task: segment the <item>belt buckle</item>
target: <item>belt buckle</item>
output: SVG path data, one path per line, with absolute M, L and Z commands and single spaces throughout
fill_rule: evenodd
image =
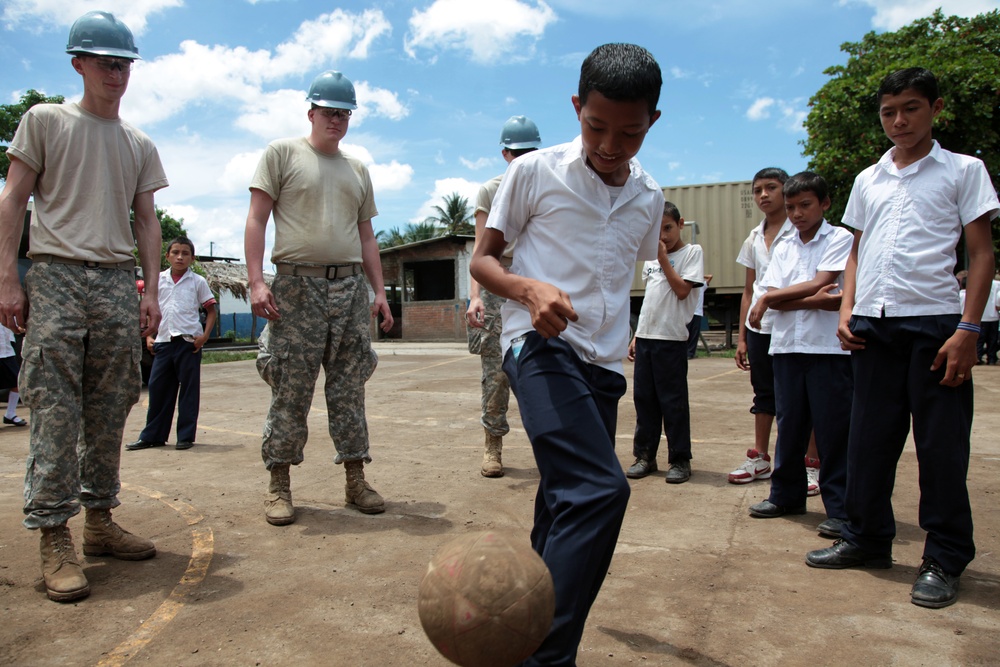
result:
M 326 267 L 326 276 L 325 276 L 327 280 L 335 280 L 339 277 L 338 274 L 340 266 L 332 265 Z

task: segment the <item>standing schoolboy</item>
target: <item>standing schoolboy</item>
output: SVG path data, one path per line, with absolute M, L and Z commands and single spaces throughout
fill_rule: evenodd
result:
M 83 96 L 77 104 L 40 104 L 26 111 L 6 155 L 13 158 L 0 202 L 0 323 L 17 332 L 26 331 L 23 348 L 22 399 L 32 411 L 30 447 L 25 482 L 24 526 L 41 533 L 40 548 L 44 584 L 49 599 L 64 602 L 87 596 L 91 589 L 77 559 L 67 521 L 86 507 L 83 554 L 137 560 L 154 557 L 156 550 L 152 541 L 130 534 L 112 520 L 111 510 L 119 505 L 121 440 L 126 418 L 140 394 L 139 337 L 155 331 L 160 318 L 156 284 L 151 284 L 137 304 L 133 249 L 138 245 L 139 260 L 149 276 L 160 266 L 161 234 L 153 194 L 168 184 L 156 149 L 149 137 L 120 118 L 119 111 L 138 52 L 130 29 L 109 12 L 92 11 L 82 16 L 71 27 L 67 49 L 74 69 L 82 78 Z M 18 279 L 16 254 L 28 198 L 35 196 L 28 255 L 33 261 L 22 288 Z
M 182 236 L 172 240 L 166 249 L 166 259 L 170 266 L 159 274 L 159 301 L 162 317 L 157 335 L 146 337 L 147 347 L 154 356 L 149 381 L 149 401 L 146 424 L 137 441 L 127 444 L 126 449 L 130 451 L 163 446 L 169 434 L 175 406 L 177 410 L 176 450 L 191 449 L 195 440 L 200 402 L 200 378 L 201 352 L 216 322 L 215 299 L 205 279 L 190 269 L 195 253 L 193 242 Z M 206 322 L 203 328 L 199 316 L 201 307 L 207 310 Z
M 821 534 L 837 536 L 845 519 L 846 453 L 852 389 L 849 354 L 841 348 L 837 335 L 842 279 L 853 237 L 846 229 L 831 226 L 823 217 L 830 204 L 826 180 L 811 172 L 802 172 L 785 181 L 783 191 L 786 212 L 796 232 L 782 239 L 775 247 L 769 267 L 761 282 L 766 289 L 748 315 L 749 324 L 758 326 L 766 310 L 775 310 L 770 347 L 773 363 L 779 447 L 776 452 L 769 498 L 748 508 L 751 517 L 772 518 L 788 514 L 802 514 L 806 512 L 807 480 L 805 457 L 813 428 L 822 464 L 819 483 L 828 519 L 817 527 Z
M 635 362 L 633 395 L 636 412 L 636 426 L 633 442 L 635 461 L 626 472 L 626 477 L 640 479 L 657 470 L 656 456 L 662 431 L 667 434 L 669 468 L 664 479 L 668 483 L 677 484 L 687 482 L 691 475 L 691 449 L 690 414 L 687 380 L 688 354 L 688 330 L 685 323 L 691 319 L 704 275 L 703 250 L 698 244 L 686 244 L 681 237 L 684 221 L 674 203 L 665 201 L 660 230 L 657 260 L 645 262 L 642 270 L 645 292 L 635 335 L 628 347 L 628 359 Z
M 1000 297 L 1000 282 L 995 277 L 992 281 L 989 294 L 981 320 L 981 330 L 977 343 L 977 362 L 982 364 L 985 357 L 985 364 L 993 365 L 997 364 L 997 358 L 1000 330 L 1000 314 L 997 307 L 997 301 Z
M 656 108 L 662 83 L 660 68 L 648 50 L 629 44 L 606 44 L 595 49 L 582 64 L 578 95 L 571 99 L 581 125 L 581 136 L 570 143 L 543 149 L 512 162 L 501 184 L 484 234 L 473 256 L 472 274 L 484 287 L 508 300 L 502 309 L 504 362 L 540 472 L 531 540 L 553 574 L 557 610 L 549 636 L 526 665 L 573 665 L 588 613 L 609 567 L 629 497 L 629 486 L 614 449 L 618 401 L 627 389 L 622 364 L 628 345 L 628 299 L 635 261 L 655 258 L 663 206 L 662 190 L 634 158 L 660 113 Z M 517 245 L 509 271 L 499 261 L 505 247 L 516 239 Z
M 769 352 L 774 312 L 767 310 L 758 327 L 751 327 L 747 320 L 750 311 L 766 290 L 761 281 L 767 270 L 775 242 L 781 237 L 794 231 L 785 211 L 782 188 L 789 176 L 783 169 L 772 167 L 763 169 L 756 173 L 752 182 L 752 191 L 755 203 L 764 215 L 762 222 L 750 232 L 737 257 L 737 262 L 746 268 L 745 284 L 741 300 L 739 333 L 735 358 L 737 367 L 749 372 L 754 398 L 750 411 L 754 416 L 754 448 L 747 451 L 746 461 L 727 476 L 730 483 L 743 484 L 759 479 L 767 479 L 771 477 L 770 435 L 775 413 L 774 383 L 773 368 Z
M 475 279 L 470 277 L 470 299 L 466 316 L 470 331 L 470 340 L 478 340 L 478 348 L 481 359 L 481 422 L 485 431 L 485 445 L 481 472 L 482 476 L 490 478 L 502 477 L 504 473 L 502 461 L 502 439 L 509 431 L 507 416 L 510 388 L 508 379 L 502 368 L 502 351 L 500 336 L 502 323 L 500 310 L 504 300 L 482 288 Z M 520 156 L 538 149 L 541 143 L 538 126 L 530 119 L 523 115 L 510 117 L 504 124 L 500 138 L 501 154 L 507 165 Z M 495 195 L 503 176 L 501 174 L 484 183 L 478 191 L 474 216 L 477 241 L 482 237 Z M 504 255 L 510 254 L 510 248 Z
M 13 345 L 15 338 L 14 332 L 0 324 L 0 389 L 9 389 L 7 400 L 7 409 L 2 420 L 5 425 L 12 425 L 18 427 L 28 426 L 28 422 L 16 414 L 16 409 L 19 399 L 18 379 L 21 364 Z
M 898 462 L 912 421 L 919 469 L 919 523 L 927 533 L 922 562 L 910 594 L 913 604 L 935 608 L 951 605 L 957 597 L 960 575 L 974 556 L 973 525 L 967 485 L 973 401 L 971 370 L 975 364 L 979 319 L 985 306 L 994 269 L 990 222 L 998 214 L 1000 203 L 981 160 L 945 150 L 932 138 L 933 120 L 944 107 L 934 75 L 926 69 L 908 67 L 884 78 L 876 95 L 882 127 L 894 146 L 857 177 L 842 221 L 856 230 L 845 279 L 838 334 L 845 349 L 851 350 L 855 383 L 848 456 L 847 522 L 834 546 L 806 554 L 809 566 L 836 569 L 851 567 L 889 568 L 895 528 L 891 500 Z M 956 247 L 964 229 L 968 259 L 967 300 L 961 313 L 955 277 Z

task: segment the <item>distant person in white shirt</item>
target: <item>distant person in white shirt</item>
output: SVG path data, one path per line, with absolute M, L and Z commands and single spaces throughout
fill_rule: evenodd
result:
M 159 274 L 159 303 L 162 317 L 157 334 L 146 337 L 146 344 L 154 356 L 149 382 L 149 403 L 145 428 L 137 441 L 125 446 L 130 451 L 163 446 L 169 434 L 176 405 L 177 411 L 176 450 L 190 449 L 195 442 L 200 401 L 200 378 L 201 350 L 208 339 L 216 321 L 215 299 L 205 279 L 190 269 L 195 253 L 193 243 L 184 236 L 172 240 L 167 248 L 166 259 L 170 266 Z M 199 316 L 202 307 L 208 312 L 203 328 Z
M 911 590 L 913 604 L 939 609 L 957 600 L 960 575 L 975 556 L 972 515 L 967 486 L 973 406 L 971 372 L 976 363 L 976 344 L 994 270 L 991 222 L 1000 213 L 1000 203 L 982 160 L 944 150 L 932 137 L 933 121 L 944 107 L 934 75 L 924 68 L 909 68 L 893 72 L 882 81 L 876 96 L 881 124 L 893 147 L 856 178 L 842 222 L 857 231 L 846 270 L 838 334 L 844 348 L 852 352 L 855 388 L 851 418 L 847 486 L 847 522 L 832 547 L 807 553 L 806 560 L 811 567 L 838 569 L 851 567 L 890 568 L 896 526 L 891 503 L 898 462 L 912 424 L 919 471 L 919 524 L 927 533 L 922 562 Z M 954 276 L 956 248 L 963 233 L 968 260 L 967 296 L 964 309 L 960 309 L 958 284 Z
M 1000 300 L 1000 282 L 995 277 L 992 281 L 989 296 L 981 320 L 981 331 L 977 343 L 977 363 L 983 363 L 985 356 L 985 363 L 992 366 L 997 363 L 1000 329 L 1000 313 L 998 313 L 998 300 Z
M 16 408 L 19 401 L 18 380 L 20 369 L 20 363 L 13 346 L 15 336 L 14 332 L 0 324 L 0 389 L 9 389 L 7 401 L 7 409 L 2 420 L 4 424 L 19 427 L 27 426 L 28 422 L 16 414 Z
M 697 303 L 697 294 L 704 278 L 703 250 L 698 244 L 686 244 L 680 236 L 685 222 L 675 204 L 665 201 L 660 231 L 657 260 L 644 262 L 642 273 L 646 288 L 635 336 L 629 345 L 628 359 L 635 362 L 633 381 L 633 396 L 636 413 L 636 428 L 633 439 L 634 464 L 626 471 L 627 478 L 642 479 L 657 470 L 656 458 L 662 433 L 666 431 L 669 468 L 665 477 L 666 483 L 677 484 L 687 482 L 691 475 L 691 444 L 690 413 L 687 378 L 688 364 L 688 330 L 686 324 L 692 317 Z

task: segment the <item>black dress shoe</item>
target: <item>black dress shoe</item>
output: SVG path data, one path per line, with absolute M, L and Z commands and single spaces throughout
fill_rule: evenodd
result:
M 948 575 L 934 559 L 925 558 L 919 570 L 911 591 L 911 602 L 916 605 L 931 608 L 942 608 L 953 604 L 957 598 L 960 577 Z
M 816 527 L 820 536 L 835 539 L 840 538 L 842 528 L 846 523 L 846 519 L 834 518 L 828 518 Z
M 689 460 L 679 461 L 670 465 L 665 477 L 665 482 L 669 484 L 678 484 L 683 483 L 689 480 L 691 476 L 691 465 Z
M 125 446 L 125 450 L 132 451 L 156 447 L 161 447 L 166 444 L 163 442 L 154 442 L 144 441 L 140 439 Z
M 655 459 L 651 460 L 640 458 L 636 458 L 635 462 L 626 470 L 626 477 L 634 479 L 640 479 L 645 477 L 652 473 L 657 471 L 657 465 Z
M 806 513 L 806 506 L 790 507 L 777 505 L 768 500 L 765 500 L 749 507 L 749 515 L 756 518 L 776 518 L 786 515 L 800 515 Z
M 190 449 L 195 444 L 191 441 L 178 441 L 175 445 L 175 450 L 183 450 Z
M 872 554 L 850 544 L 842 539 L 838 539 L 831 547 L 819 550 L 808 552 L 806 556 L 806 564 L 812 567 L 827 569 L 844 569 L 852 567 L 863 567 L 875 569 L 886 569 L 891 568 L 892 564 L 891 554 Z

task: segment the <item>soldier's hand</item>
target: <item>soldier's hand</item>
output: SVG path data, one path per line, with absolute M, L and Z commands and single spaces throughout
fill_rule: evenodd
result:
M 466 315 L 466 318 L 469 325 L 476 328 L 483 328 L 484 324 L 484 319 L 485 307 L 481 298 L 473 297 L 470 300 Z
M 142 336 L 147 336 L 154 335 L 159 326 L 161 317 L 158 301 L 155 297 L 151 299 L 148 294 L 144 294 L 140 302 L 140 327 Z
M 27 319 L 27 304 L 24 291 L 15 275 L 13 279 L 0 281 L 0 322 L 9 329 L 17 333 L 24 333 Z
M 270 289 L 264 284 L 251 287 L 251 308 L 254 315 L 270 320 L 276 320 L 280 318 L 280 314 L 276 302 Z
M 371 307 L 371 312 L 373 318 L 381 313 L 383 320 L 379 328 L 384 332 L 388 333 L 392 328 L 394 323 L 394 319 L 392 315 L 388 304 L 384 296 L 376 297 Z

